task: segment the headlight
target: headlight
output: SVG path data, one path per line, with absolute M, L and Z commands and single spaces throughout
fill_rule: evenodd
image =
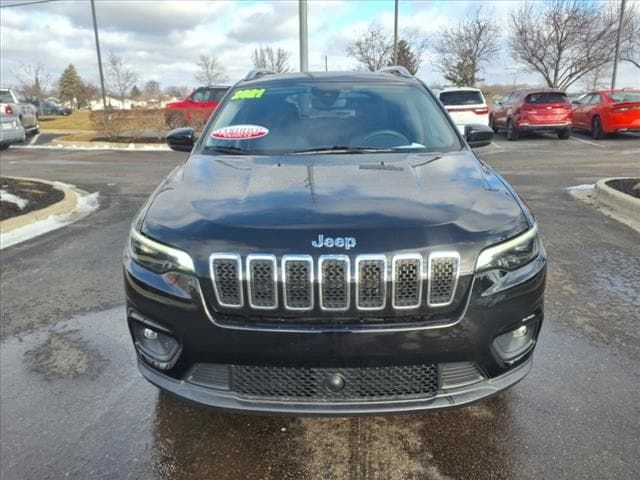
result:
M 533 227 L 521 235 L 505 242 L 488 248 L 482 251 L 479 256 L 476 265 L 476 272 L 480 272 L 494 269 L 507 270 L 514 270 L 523 266 L 533 260 L 538 256 L 540 249 L 540 244 L 537 226 Z
M 181 271 L 187 273 L 195 273 L 195 267 L 192 258 L 185 252 L 154 241 L 138 232 L 135 227 L 131 229 L 129 243 L 129 251 L 133 260 L 142 266 L 157 273 L 165 273 L 171 271 Z

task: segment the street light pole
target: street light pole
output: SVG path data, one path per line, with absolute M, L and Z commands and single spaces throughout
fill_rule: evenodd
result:
M 300 72 L 308 72 L 308 38 L 307 15 L 307 0 L 299 0 L 299 37 L 300 59 Z
M 105 88 L 104 78 L 101 57 L 99 41 L 99 37 L 96 17 L 95 4 L 94 0 L 91 0 L 91 6 L 96 46 L 98 63 L 100 79 L 101 87 L 101 91 L 103 104 L 103 108 L 106 112 L 107 106 Z
M 398 64 L 398 57 L 397 53 L 398 43 L 398 4 L 399 0 L 395 0 L 394 15 L 394 34 L 393 57 L 393 64 L 396 65 Z
M 615 54 L 613 68 L 612 78 L 611 85 L 611 89 L 615 89 L 616 84 L 617 70 L 620 54 L 620 43 L 621 31 L 623 23 L 623 19 L 625 7 L 626 0 L 622 0 L 621 3 L 619 21 L 618 29 L 616 39 Z

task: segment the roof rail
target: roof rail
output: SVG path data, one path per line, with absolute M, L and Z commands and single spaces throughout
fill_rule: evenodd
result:
M 394 66 L 388 66 L 380 69 L 375 73 L 388 73 L 410 78 L 414 76 L 403 66 L 396 65 Z
M 250 81 L 265 75 L 275 74 L 277 72 L 275 72 L 271 70 L 262 68 L 257 68 L 259 69 L 251 69 L 243 79 L 245 81 Z

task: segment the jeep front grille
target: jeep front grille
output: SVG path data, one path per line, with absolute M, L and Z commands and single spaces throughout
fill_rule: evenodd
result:
M 349 309 L 350 297 L 350 262 L 347 256 L 322 256 L 319 261 L 320 307 L 324 310 L 341 311 L 345 311 Z
M 393 306 L 397 309 L 417 308 L 421 303 L 422 295 L 422 256 L 418 254 L 407 254 L 394 257 L 393 262 Z
M 379 310 L 384 309 L 386 302 L 387 264 L 385 255 L 373 255 L 367 256 L 363 255 L 356 258 L 356 278 L 357 282 L 356 299 L 357 308 L 361 310 Z
M 353 303 L 355 309 L 360 311 L 386 310 L 389 303 L 396 310 L 415 309 L 424 306 L 437 308 L 450 305 L 454 300 L 460 271 L 460 255 L 456 252 L 432 252 L 426 259 L 419 253 L 400 254 L 391 258 L 390 267 L 385 255 L 360 255 L 355 258 L 352 275 L 351 259 L 346 255 L 324 255 L 319 257 L 316 263 L 311 255 L 284 255 L 279 265 L 275 255 L 251 254 L 243 260 L 240 255 L 224 253 L 210 255 L 210 273 L 216 300 L 219 306 L 227 308 L 241 308 L 246 303 L 253 309 L 277 310 L 280 297 L 285 310 L 311 311 L 316 308 L 322 311 L 347 311 L 351 309 L 352 301 L 351 285 L 355 291 Z
M 277 275 L 276 258 L 272 255 L 249 255 L 247 258 L 247 282 L 249 302 L 250 306 L 257 309 L 275 309 L 277 306 Z
M 438 252 L 429 255 L 429 288 L 427 296 L 427 305 L 433 307 L 449 305 L 453 300 L 457 281 L 460 258 L 458 252 Z
M 303 255 L 297 256 L 283 256 L 282 262 L 284 301 L 285 308 L 291 310 L 311 310 L 313 307 L 313 280 L 314 276 L 313 261 L 312 257 Z
M 218 303 L 224 307 L 243 307 L 243 301 L 241 275 L 241 259 L 239 255 L 235 254 L 213 254 L 210 260 L 210 273 Z

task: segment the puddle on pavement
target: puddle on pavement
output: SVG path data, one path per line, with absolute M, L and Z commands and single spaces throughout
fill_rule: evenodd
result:
M 98 375 L 100 368 L 104 361 L 96 350 L 89 347 L 86 342 L 76 338 L 78 331 L 74 330 L 58 333 L 51 333 L 45 343 L 25 353 L 25 359 L 31 371 L 39 373 L 48 378 L 73 378 L 81 376 L 89 376 L 94 377 Z
M 559 471 L 571 472 L 574 478 L 585 478 L 605 467 L 613 478 L 630 478 L 628 474 L 638 464 L 635 443 L 640 433 L 637 398 L 640 393 L 637 364 L 622 352 L 593 344 L 554 322 L 545 324 L 533 372 L 513 389 L 466 408 L 441 412 L 380 417 L 331 418 L 304 418 L 226 414 L 157 392 L 136 370 L 134 354 L 124 320 L 124 307 L 87 315 L 1 342 L 2 370 L 0 441 L 3 479 L 42 478 L 138 478 L 162 480 L 209 478 L 220 480 L 317 480 L 427 480 L 560 478 Z

